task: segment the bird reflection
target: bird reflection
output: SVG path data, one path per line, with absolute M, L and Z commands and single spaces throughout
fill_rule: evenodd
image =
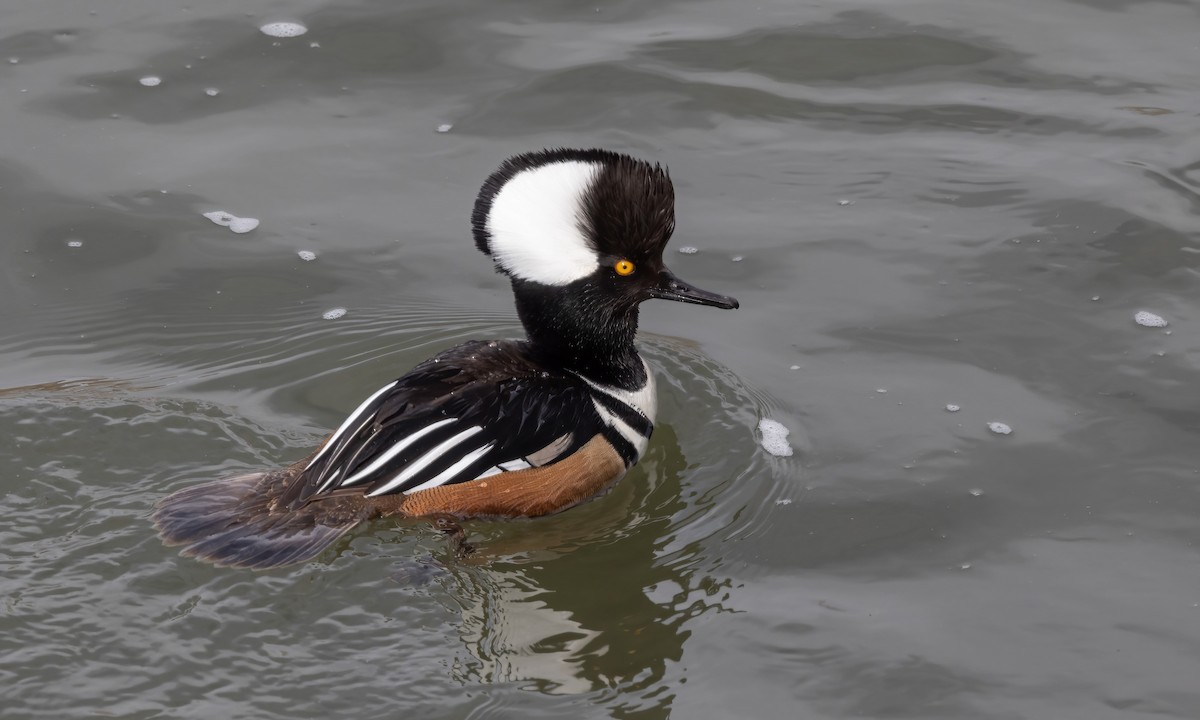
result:
M 461 585 L 462 621 L 461 637 L 467 652 L 455 670 L 462 680 L 474 683 L 514 682 L 547 694 L 590 693 L 596 702 L 610 706 L 614 717 L 668 717 L 673 696 L 670 666 L 680 661 L 689 632 L 686 621 L 723 605 L 729 581 L 715 578 L 696 568 L 700 545 L 688 542 L 681 549 L 666 551 L 674 538 L 675 519 L 697 509 L 683 499 L 681 488 L 688 466 L 671 425 L 656 428 L 655 440 L 638 470 L 622 481 L 608 496 L 555 517 L 534 522 L 505 523 L 499 535 L 478 543 L 479 550 L 452 570 Z

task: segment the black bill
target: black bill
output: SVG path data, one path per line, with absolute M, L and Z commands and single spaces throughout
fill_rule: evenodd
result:
M 735 309 L 739 307 L 738 301 L 732 297 L 721 295 L 697 288 L 678 278 L 665 267 L 660 274 L 660 281 L 657 286 L 650 288 L 649 293 L 651 297 L 716 307 L 726 309 Z

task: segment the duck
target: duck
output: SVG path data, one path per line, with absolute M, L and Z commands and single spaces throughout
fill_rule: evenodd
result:
M 532 518 L 560 512 L 604 493 L 644 456 L 653 431 L 657 407 L 654 373 L 635 345 L 641 302 L 660 299 L 727 309 L 739 308 L 737 299 L 701 289 L 679 278 L 664 264 L 663 253 L 675 229 L 674 187 L 665 167 L 610 150 L 554 148 L 510 156 L 484 181 L 475 201 L 470 223 L 475 245 L 510 282 L 524 339 L 472 340 L 438 353 L 368 396 L 317 449 L 295 464 L 192 484 L 157 502 L 152 519 L 162 540 L 188 556 L 219 566 L 263 570 L 312 560 L 354 527 L 379 518 L 427 518 L 450 534 L 464 520 Z

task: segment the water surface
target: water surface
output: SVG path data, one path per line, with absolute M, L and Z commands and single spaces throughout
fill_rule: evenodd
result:
M 108 0 L 84 5 L 11 0 L 0 11 L 0 304 L 0 507 L 1 511 L 0 716 L 16 718 L 409 717 L 442 718 L 1194 718 L 1200 715 L 1200 139 L 1200 12 L 1194 3 L 1105 0 L 603 3 Z M 554 518 L 467 526 L 478 553 L 464 562 L 426 524 L 375 523 L 307 565 L 260 574 L 212 569 L 160 545 L 147 518 L 156 498 L 194 482 L 299 459 L 372 390 L 431 354 L 465 339 L 518 334 L 507 286 L 469 241 L 469 210 L 480 181 L 508 154 L 554 145 L 611 147 L 670 165 L 677 186 L 678 230 L 668 262 L 684 278 L 742 301 L 736 314 L 660 302 L 644 307 L 643 348 L 660 375 L 660 420 L 646 459 L 608 495 Z M 774 458 L 756 444 L 762 417 L 787 425 L 795 454 Z M 262 221 L 239 235 L 202 216 L 217 210 Z M 268 21 L 302 21 L 307 35 L 273 39 L 257 29 Z M 1139 310 L 1163 316 L 1163 329 L 1135 324 Z

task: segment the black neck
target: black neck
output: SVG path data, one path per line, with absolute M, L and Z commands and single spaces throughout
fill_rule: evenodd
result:
M 636 304 L 625 312 L 606 302 L 586 285 L 557 288 L 514 280 L 513 284 L 518 314 L 526 331 L 533 355 L 539 361 L 574 371 L 597 383 L 634 391 L 643 387 L 647 379 L 645 368 L 633 342 L 637 330 L 638 312 Z

